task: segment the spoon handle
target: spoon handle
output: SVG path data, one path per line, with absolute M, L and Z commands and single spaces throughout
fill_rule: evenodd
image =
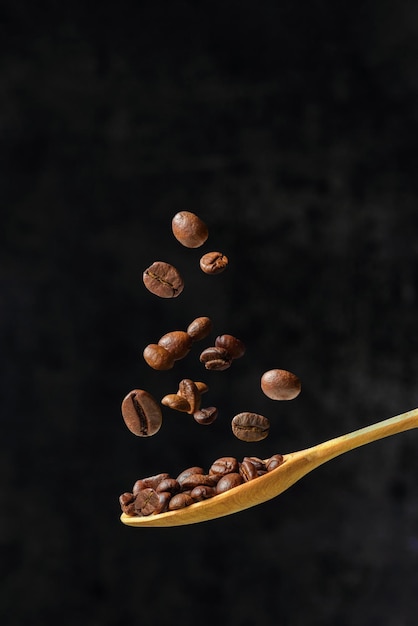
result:
M 417 408 L 352 432 L 335 438 L 317 445 L 311 448 L 301 451 L 316 467 L 338 456 L 354 449 L 383 438 L 411 429 L 418 427 L 418 408 Z

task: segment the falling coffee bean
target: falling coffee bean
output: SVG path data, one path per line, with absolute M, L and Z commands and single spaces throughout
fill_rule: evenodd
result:
M 203 351 L 200 356 L 200 360 L 204 365 L 207 370 L 220 371 L 226 370 L 230 367 L 232 360 L 227 350 L 223 348 L 217 347 L 209 347 L 204 350 Z
M 204 244 L 208 237 L 208 229 L 205 223 L 195 214 L 189 211 L 180 211 L 172 218 L 172 230 L 175 237 L 182 245 L 188 248 L 198 248 Z
M 147 364 L 154 369 L 160 371 L 168 370 L 173 368 L 174 364 L 174 359 L 172 354 L 162 346 L 157 344 L 150 344 L 145 347 L 143 353 L 143 357 Z
M 209 252 L 202 256 L 200 260 L 200 267 L 204 273 L 210 275 L 214 275 L 218 274 L 222 272 L 227 268 L 228 264 L 228 258 L 220 252 Z
M 233 434 L 242 441 L 251 442 L 261 441 L 267 437 L 269 433 L 270 423 L 266 417 L 252 412 L 243 412 L 233 417 L 231 425 Z
M 156 261 L 143 272 L 143 281 L 146 288 L 153 294 L 162 298 L 174 298 L 180 295 L 184 287 L 184 282 L 182 277 L 178 270 L 171 264 L 161 261 Z
M 121 410 L 124 421 L 129 430 L 136 435 L 142 437 L 146 437 L 154 435 L 160 429 L 162 422 L 162 413 L 159 405 L 152 395 L 143 390 L 135 389 L 128 393 L 122 402 Z
M 201 316 L 192 321 L 189 325 L 186 332 L 192 340 L 194 342 L 201 340 L 205 338 L 209 335 L 212 330 L 213 325 L 211 319 L 205 316 Z
M 196 422 L 201 425 L 209 425 L 213 423 L 217 419 L 218 413 L 218 409 L 215 407 L 206 407 L 194 412 L 193 416 Z
M 276 400 L 291 400 L 297 397 L 301 390 L 301 381 L 295 374 L 289 371 L 281 369 L 272 369 L 264 373 L 261 378 L 261 388 L 265 395 L 271 399 Z
M 184 358 L 190 351 L 192 344 L 192 340 L 186 331 L 171 331 L 162 336 L 158 341 L 158 345 L 166 349 L 171 355 L 174 360 L 179 360 Z
M 246 349 L 244 343 L 239 339 L 233 336 L 234 335 L 225 334 L 217 337 L 215 341 L 215 347 L 225 349 L 228 353 L 231 359 L 235 360 L 241 357 L 245 354 Z

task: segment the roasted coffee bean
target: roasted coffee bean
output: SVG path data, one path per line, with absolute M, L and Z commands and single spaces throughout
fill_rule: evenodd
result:
M 157 492 L 159 500 L 159 503 L 154 512 L 154 514 L 159 514 L 167 511 L 169 503 L 173 495 L 169 492 Z
M 239 466 L 239 472 L 243 478 L 245 482 L 249 481 L 257 477 L 258 475 L 257 470 L 254 464 L 249 460 L 244 460 Z
M 180 491 L 180 485 L 176 479 L 172 478 L 166 478 L 160 482 L 156 488 L 157 493 L 164 492 L 168 492 L 172 494 L 174 494 Z
M 231 423 L 233 434 L 239 439 L 248 442 L 253 442 L 260 441 L 266 438 L 269 434 L 270 422 L 266 417 L 255 413 L 248 412 L 244 412 L 235 416 L 232 420 L 232 425 Z
M 205 223 L 194 213 L 187 211 L 180 211 L 172 218 L 172 230 L 175 237 L 182 245 L 188 248 L 198 248 L 204 244 L 208 237 L 208 229 Z
M 179 386 L 178 394 L 185 398 L 188 402 L 190 406 L 188 413 L 192 414 L 200 409 L 201 399 L 201 395 L 195 383 L 190 379 L 184 379 L 180 381 Z
M 224 334 L 217 337 L 215 341 L 215 347 L 225 349 L 228 353 L 231 359 L 235 359 L 239 358 L 243 356 L 246 350 L 244 343 L 240 340 L 233 336 L 228 334 Z
M 222 348 L 218 347 L 209 347 L 202 352 L 200 356 L 200 360 L 208 370 L 221 371 L 228 369 L 231 365 L 232 359 L 228 351 Z
M 193 498 L 188 494 L 183 492 L 175 495 L 170 499 L 168 506 L 168 510 L 170 511 L 184 508 L 194 503 Z
M 156 261 L 143 272 L 143 281 L 146 288 L 155 295 L 162 298 L 174 298 L 180 295 L 184 288 L 184 281 L 179 271 L 171 264 L 161 261 Z
M 147 488 L 140 491 L 139 492 L 135 500 L 135 509 L 138 515 L 147 516 L 155 512 L 158 508 L 160 504 L 160 500 L 158 494 L 153 488 Z
M 160 429 L 162 422 L 162 413 L 159 405 L 152 395 L 143 390 L 135 389 L 128 393 L 122 402 L 121 410 L 124 421 L 129 430 L 137 436 L 146 437 L 154 435 Z
M 213 325 L 211 319 L 208 317 L 203 316 L 197 318 L 190 323 L 187 329 L 187 333 L 194 343 L 205 338 L 209 335 L 212 330 Z
M 182 412 L 190 413 L 190 405 L 187 399 L 182 396 L 178 394 L 168 394 L 162 398 L 161 403 L 165 406 L 174 410 Z
M 209 470 L 209 474 L 214 474 L 220 476 L 230 473 L 238 472 L 239 466 L 238 460 L 233 457 L 221 457 L 214 461 Z
M 278 369 L 272 369 L 264 373 L 261 378 L 261 388 L 266 396 L 273 400 L 291 400 L 297 397 L 301 390 L 301 381 L 295 374 L 286 370 Z
M 217 484 L 216 489 L 216 494 L 222 493 L 231 489 L 243 483 L 244 479 L 239 473 L 230 473 L 221 477 Z
M 199 474 L 204 475 L 205 473 L 204 469 L 201 467 L 197 466 L 193 466 L 184 470 L 178 475 L 176 479 L 182 488 L 183 482 L 183 481 L 193 474 Z
M 266 466 L 267 471 L 271 471 L 283 464 L 284 460 L 284 459 L 283 455 L 279 454 L 275 454 L 267 461 Z
M 203 485 L 199 485 L 192 490 L 190 495 L 194 501 L 202 501 L 210 498 L 216 495 L 216 490 L 214 487 Z
M 203 474 L 195 473 L 197 474 L 192 474 L 182 479 L 181 485 L 182 491 L 189 489 L 193 489 L 195 487 L 199 485 L 210 486 L 212 487 L 217 484 L 218 478 L 211 475 Z
M 247 457 L 247 456 L 243 458 L 243 462 L 248 460 L 255 465 L 256 469 L 259 470 L 266 470 L 266 464 L 264 460 L 257 457 L 251 456 Z
M 145 347 L 143 353 L 143 357 L 147 364 L 154 369 L 160 371 L 168 370 L 173 368 L 174 364 L 174 359 L 172 354 L 162 346 L 155 344 L 150 344 Z
M 206 393 L 208 391 L 208 387 L 206 383 L 198 381 L 195 381 L 195 384 L 200 394 Z
M 135 497 L 131 492 L 127 492 L 120 495 L 119 500 L 122 512 L 129 516 L 135 516 L 136 514 L 134 503 Z
M 228 259 L 225 255 L 220 252 L 210 252 L 203 255 L 200 260 L 200 267 L 204 273 L 211 275 L 215 275 L 221 273 L 227 268 L 228 264 Z
M 159 473 L 159 474 L 144 478 L 136 481 L 133 487 L 133 494 L 134 496 L 138 495 L 139 491 L 148 488 L 157 489 L 158 485 L 164 480 L 171 477 L 168 473 Z
M 218 409 L 215 407 L 207 407 L 194 412 L 193 416 L 196 422 L 201 425 L 209 425 L 213 423 L 217 419 L 218 413 Z
M 174 360 L 179 360 L 185 357 L 190 351 L 192 344 L 192 340 L 186 331 L 172 331 L 162 336 L 158 341 L 158 345 L 166 349 L 171 355 Z

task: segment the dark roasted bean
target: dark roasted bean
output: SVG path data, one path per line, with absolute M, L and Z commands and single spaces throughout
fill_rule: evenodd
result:
M 301 390 L 301 380 L 294 374 L 286 370 L 278 369 L 272 369 L 264 373 L 261 378 L 261 388 L 265 395 L 271 399 L 276 400 L 290 400 L 296 398 L 299 394 Z
M 246 349 L 244 343 L 240 340 L 233 336 L 228 334 L 224 334 L 217 337 L 215 341 L 215 347 L 225 349 L 228 353 L 231 359 L 237 359 L 243 356 Z
M 266 464 L 264 460 L 257 457 L 251 456 L 247 457 L 247 456 L 243 458 L 243 461 L 249 460 L 250 461 L 254 464 L 257 470 L 266 470 Z
M 203 408 L 193 414 L 193 416 L 196 422 L 202 425 L 209 425 L 213 423 L 216 419 L 218 415 L 218 411 L 216 407 L 206 407 L 208 408 Z
M 156 511 L 160 504 L 160 500 L 158 494 L 154 489 L 150 488 L 146 488 L 139 491 L 138 495 L 136 496 L 135 503 L 135 509 L 138 514 L 144 516 L 150 515 Z
M 243 483 L 243 477 L 238 473 L 230 473 L 221 477 L 217 484 L 216 489 L 216 494 L 222 493 L 231 489 L 232 488 L 237 486 Z
M 216 495 L 216 490 L 214 487 L 203 485 L 199 485 L 193 489 L 190 494 L 194 501 L 200 501 L 208 499 Z
M 176 479 L 182 487 L 182 485 L 183 481 L 189 476 L 192 474 L 200 474 L 204 475 L 205 473 L 204 469 L 201 467 L 195 466 L 190 467 L 184 470 L 178 475 Z
M 166 479 L 171 477 L 168 473 L 159 473 L 159 474 L 144 478 L 136 481 L 133 487 L 133 492 L 134 496 L 138 495 L 139 491 L 147 488 L 151 488 L 156 489 L 161 482 Z
M 184 493 L 180 493 L 173 496 L 170 500 L 168 506 L 168 510 L 175 510 L 184 508 L 194 503 L 193 499 L 190 494 Z
M 123 512 L 124 513 L 130 516 L 135 516 L 136 513 L 134 504 L 135 496 L 131 492 L 126 492 L 120 495 L 119 500 L 120 505 Z
M 282 465 L 282 464 L 284 460 L 283 455 L 279 454 L 275 454 L 267 461 L 266 466 L 267 471 L 271 471 Z
M 153 513 L 157 514 L 165 512 L 168 510 L 168 506 L 170 501 L 173 495 L 169 492 L 157 492 L 159 501 L 158 505 Z
M 209 474 L 215 474 L 219 476 L 222 476 L 229 473 L 234 473 L 238 472 L 239 464 L 237 459 L 233 457 L 221 457 L 213 462 L 209 470 Z
M 202 316 L 197 318 L 190 323 L 187 329 L 188 334 L 194 343 L 205 338 L 209 335 L 212 330 L 213 323 L 209 317 Z
M 202 474 L 191 474 L 184 478 L 181 483 L 182 490 L 192 489 L 198 485 L 211 486 L 213 487 L 217 482 L 217 479 L 210 475 Z
M 268 436 L 270 424 L 267 418 L 259 414 L 248 412 L 244 412 L 235 416 L 232 420 L 232 430 L 234 435 L 239 439 L 243 441 L 252 442 L 260 441 L 264 439 Z
M 204 273 L 210 275 L 214 275 L 218 274 L 222 272 L 227 268 L 228 264 L 228 259 L 225 255 L 220 252 L 214 251 L 215 252 L 210 252 L 203 255 L 200 260 L 200 267 Z
M 203 351 L 200 356 L 200 360 L 205 366 L 205 368 L 209 370 L 222 371 L 229 368 L 233 358 L 229 355 L 228 351 L 222 348 L 213 346 L 214 347 L 209 347 L 204 350 Z
M 146 288 L 153 294 L 162 298 L 174 298 L 178 296 L 182 293 L 184 286 L 184 282 L 182 276 L 176 268 L 170 264 L 162 261 L 156 261 L 143 272 L 143 281 Z
M 198 248 L 204 244 L 208 237 L 208 229 L 205 223 L 194 213 L 187 211 L 180 211 L 172 218 L 172 230 L 175 237 L 182 245 L 188 248 Z
M 179 360 L 185 357 L 190 351 L 192 344 L 192 340 L 186 331 L 171 331 L 162 336 L 158 341 L 158 345 L 166 349 L 171 355 L 174 360 Z
M 145 437 L 154 435 L 160 429 L 162 422 L 162 415 L 160 406 L 151 394 L 143 390 L 137 389 L 131 391 L 127 394 L 122 402 L 121 409 L 122 415 L 126 425 L 132 433 L 138 436 Z
M 201 400 L 201 395 L 196 385 L 193 380 L 189 379 L 184 379 L 180 381 L 179 386 L 178 394 L 185 398 L 188 402 L 190 406 L 188 413 L 192 414 L 200 408 Z
M 172 354 L 162 346 L 155 344 L 149 344 L 144 348 L 143 355 L 144 359 L 149 366 L 156 370 L 162 371 L 171 369 L 174 365 L 174 359 Z
M 245 482 L 249 481 L 257 477 L 258 475 L 257 470 L 254 464 L 249 460 L 244 460 L 239 466 L 239 472 L 243 478 Z
M 176 479 L 172 478 L 165 478 L 157 485 L 156 490 L 158 493 L 163 492 L 168 492 L 172 494 L 176 493 L 181 490 L 180 489 L 180 485 Z

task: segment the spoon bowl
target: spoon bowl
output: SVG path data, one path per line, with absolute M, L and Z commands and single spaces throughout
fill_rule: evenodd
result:
M 195 503 L 182 509 L 141 517 L 122 514 L 120 519 L 124 524 L 134 527 L 168 527 L 200 523 L 229 515 L 263 503 L 277 496 L 286 490 L 311 471 L 330 460 L 354 449 L 380 439 L 411 429 L 418 427 L 418 408 L 327 441 L 306 449 L 283 455 L 284 460 L 280 466 L 268 473 L 206 500 Z

